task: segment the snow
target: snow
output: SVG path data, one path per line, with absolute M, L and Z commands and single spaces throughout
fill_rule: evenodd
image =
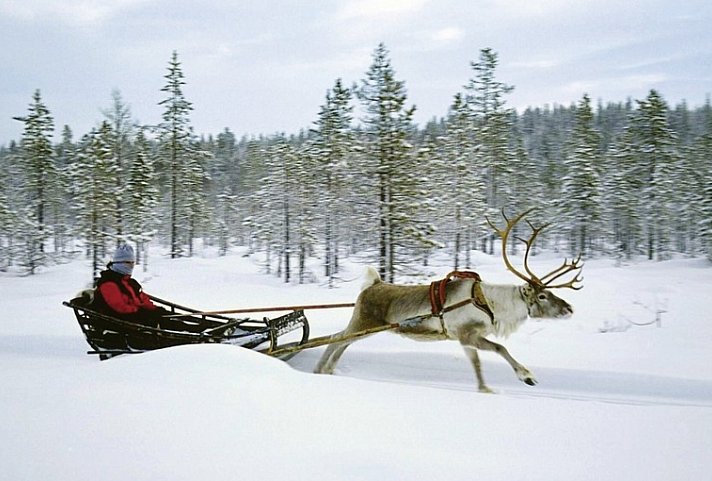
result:
M 87 262 L 77 261 L 52 267 L 28 278 L 0 272 L 0 480 L 301 480 L 608 480 L 703 480 L 712 473 L 712 375 L 712 301 L 709 297 L 712 269 L 705 260 L 682 259 L 661 263 L 638 262 L 619 267 L 611 260 L 592 260 L 584 267 L 584 290 L 560 292 L 577 310 L 570 320 L 529 322 L 502 344 L 539 379 L 535 388 L 520 383 L 506 363 L 493 353 L 482 353 L 484 376 L 497 395 L 478 394 L 471 368 L 457 343 L 417 343 L 386 332 L 360 341 L 346 351 L 333 377 L 310 374 L 323 348 L 303 352 L 286 363 L 252 351 L 225 345 L 186 346 L 101 361 L 91 356 L 71 311 L 60 304 L 84 287 L 91 271 Z M 360 289 L 363 265 L 348 264 L 342 277 L 350 280 L 331 290 L 321 285 L 287 285 L 263 273 L 253 259 L 235 251 L 225 258 L 211 255 L 175 260 L 154 257 L 147 272 L 136 271 L 135 277 L 154 295 L 203 309 L 352 302 Z M 347 324 L 351 309 L 308 311 L 313 337 L 338 331 Z M 476 270 L 489 282 L 516 282 L 495 257 L 476 256 Z M 424 272 L 428 279 L 442 278 L 449 270 L 444 262 Z M 553 254 L 538 256 L 537 263 L 553 267 L 560 261 Z M 661 323 L 638 326 L 653 321 L 659 310 Z

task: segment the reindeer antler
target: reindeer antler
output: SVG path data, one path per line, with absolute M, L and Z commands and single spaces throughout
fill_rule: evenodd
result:
M 540 281 L 536 277 L 532 275 L 526 264 L 531 243 L 527 243 L 527 249 L 525 255 L 525 269 L 530 276 L 523 274 L 512 265 L 507 255 L 507 243 L 509 235 L 514 227 L 522 218 L 534 209 L 530 209 L 520 214 L 513 219 L 508 219 L 503 208 L 501 213 L 506 223 L 505 229 L 499 229 L 492 223 L 488 217 L 485 217 L 487 222 L 492 228 L 502 239 L 502 252 L 503 260 L 507 269 L 520 278 L 528 283 L 540 284 Z M 532 237 L 536 237 L 537 232 Z
M 507 255 L 507 242 L 510 234 L 514 227 L 528 214 L 535 209 L 530 209 L 509 220 L 502 208 L 502 216 L 507 224 L 503 229 L 499 229 L 486 217 L 487 222 L 502 239 L 502 252 L 503 260 L 507 269 L 523 280 L 532 285 L 547 289 L 567 287 L 576 290 L 580 289 L 583 286 L 575 286 L 574 284 L 583 280 L 580 274 L 583 264 L 581 261 L 581 255 L 569 262 L 566 258 L 563 264 L 557 268 L 543 276 L 539 277 L 529 268 L 529 256 L 533 245 L 539 233 L 549 226 L 549 223 L 536 228 L 528 219 L 526 221 L 532 232 L 528 239 L 524 239 L 519 237 L 514 237 L 525 244 L 526 248 L 524 256 L 524 268 L 527 274 L 524 274 L 515 268 L 510 261 Z M 552 285 L 552 282 L 564 275 L 573 271 L 578 271 L 571 281 L 564 283 Z
M 583 267 L 583 263 L 581 260 L 581 253 L 578 256 L 570 261 L 565 259 L 561 266 L 541 278 L 544 284 L 548 288 L 558 288 L 567 287 L 576 290 L 580 289 L 584 286 L 574 286 L 575 283 L 582 282 L 581 271 Z M 550 285 L 553 281 L 566 274 L 577 270 L 573 279 L 568 282 L 554 285 Z

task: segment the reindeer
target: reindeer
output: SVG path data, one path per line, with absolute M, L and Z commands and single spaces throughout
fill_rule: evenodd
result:
M 531 210 L 510 219 L 501 211 L 507 226 L 500 230 L 487 218 L 488 223 L 500 237 L 503 260 L 507 269 L 525 282 L 521 285 L 499 285 L 482 282 L 477 278 L 459 278 L 445 283 L 442 289 L 444 306 L 436 311 L 428 285 L 397 285 L 383 282 L 375 269 L 367 267 L 365 283 L 355 305 L 352 317 L 347 327 L 331 338 L 346 337 L 356 332 L 394 323 L 401 324 L 396 332 L 412 339 L 425 341 L 446 340 L 459 340 L 474 369 L 480 392 L 493 392 L 485 383 L 477 350 L 494 351 L 507 361 L 521 381 L 532 386 L 537 382 L 532 373 L 513 358 L 505 347 L 486 338 L 487 335 L 507 336 L 518 329 L 527 318 L 568 318 L 574 313 L 572 306 L 552 293 L 550 289 L 563 288 L 580 289 L 582 263 L 580 255 L 569 262 L 566 258 L 562 265 L 542 277 L 536 276 L 529 267 L 529 255 L 537 236 L 546 226 L 536 227 L 526 220 L 532 232 L 528 239 L 515 238 L 526 245 L 523 264 L 526 274 L 514 268 L 507 255 L 507 243 L 512 230 Z M 330 343 L 315 368 L 314 373 L 332 374 L 343 352 L 354 340 Z M 573 271 L 575 276 L 570 281 L 556 284 L 554 281 Z

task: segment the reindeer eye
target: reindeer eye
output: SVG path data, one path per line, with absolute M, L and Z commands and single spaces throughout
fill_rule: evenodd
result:
M 538 295 L 538 299 L 541 301 L 543 301 L 547 299 L 547 296 L 545 294 L 541 293 Z

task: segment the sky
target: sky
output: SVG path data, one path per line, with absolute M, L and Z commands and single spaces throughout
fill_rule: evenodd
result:
M 703 105 L 712 91 L 712 4 L 708 0 L 650 1 L 590 0 L 275 0 L 206 2 L 185 0 L 0 0 L 0 146 L 22 137 L 22 123 L 12 119 L 25 114 L 37 88 L 53 117 L 57 130 L 68 124 L 78 139 L 102 121 L 112 104 L 112 92 L 118 90 L 137 123 L 155 125 L 161 121 L 164 78 L 173 51 L 177 51 L 185 77 L 184 95 L 194 106 L 190 119 L 196 134 L 218 134 L 227 127 L 239 136 L 297 132 L 313 126 L 327 93 L 339 77 L 347 86 L 364 79 L 378 43 L 386 44 L 397 79 L 405 82 L 409 105 L 416 105 L 415 121 L 421 126 L 431 119 L 445 116 L 453 98 L 474 75 L 470 62 L 478 61 L 481 49 L 492 48 L 499 56 L 496 80 L 516 87 L 507 98 L 508 105 L 517 109 L 578 102 L 586 93 L 596 102 L 615 102 L 645 98 L 652 88 L 658 90 L 672 107 L 684 100 L 692 107 Z

